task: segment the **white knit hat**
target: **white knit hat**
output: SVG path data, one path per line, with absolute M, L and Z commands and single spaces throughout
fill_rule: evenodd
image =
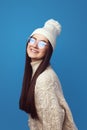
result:
M 51 20 L 46 21 L 43 27 L 41 28 L 39 28 L 33 31 L 33 34 L 32 32 L 31 36 L 35 34 L 41 34 L 45 36 L 50 42 L 54 50 L 56 42 L 57 35 L 58 36 L 60 34 L 61 30 L 61 26 L 59 22 L 53 19 L 49 19 Z

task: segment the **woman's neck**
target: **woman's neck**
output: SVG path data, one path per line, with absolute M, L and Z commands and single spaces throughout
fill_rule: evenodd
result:
M 34 75 L 36 71 L 40 64 L 41 64 L 42 60 L 39 60 L 35 61 L 31 61 L 32 71 L 33 71 L 32 76 Z

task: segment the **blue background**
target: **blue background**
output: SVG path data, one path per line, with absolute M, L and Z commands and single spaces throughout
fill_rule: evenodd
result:
M 60 22 L 62 26 L 62 31 L 60 36 L 57 40 L 57 45 L 51 60 L 52 65 L 59 77 L 61 82 L 65 97 L 70 107 L 75 121 L 77 126 L 78 126 L 79 130 L 86 130 L 87 122 L 87 4 L 86 0 L 63 0 L 65 1 L 59 0 L 32 0 L 0 0 L 0 130 L 27 130 L 29 129 L 27 125 L 27 118 L 28 120 L 27 114 L 19 110 L 19 106 L 18 105 L 20 94 L 22 82 L 24 68 L 25 58 L 25 51 L 26 41 L 28 37 L 32 32 L 35 28 L 43 26 L 44 22 L 50 18 L 54 18 Z

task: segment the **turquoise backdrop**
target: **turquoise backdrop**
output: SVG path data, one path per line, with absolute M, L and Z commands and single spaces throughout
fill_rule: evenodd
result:
M 52 65 L 58 75 L 61 82 L 65 97 L 71 109 L 74 119 L 79 130 L 87 130 L 87 1 L 85 0 L 28 0 L 0 0 L 0 130 L 29 130 L 27 123 L 28 118 L 27 114 L 19 110 L 19 106 L 18 105 L 20 94 L 22 82 L 24 68 L 25 58 L 25 51 L 26 41 L 28 37 L 32 32 L 36 28 L 43 26 L 44 22 L 49 19 L 53 18 L 61 23 L 62 27 L 62 31 L 60 36 L 57 40 L 57 45 L 51 60 Z

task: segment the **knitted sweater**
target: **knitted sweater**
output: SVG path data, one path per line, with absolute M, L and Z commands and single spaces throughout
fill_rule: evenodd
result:
M 35 103 L 38 115 L 39 115 L 40 120 L 38 120 L 32 119 L 30 115 L 29 116 L 28 124 L 30 129 L 31 130 L 77 130 L 77 129 L 73 120 L 72 114 L 68 105 L 64 97 L 58 77 L 54 71 L 51 67 L 52 66 L 48 66 L 46 70 L 38 76 L 35 87 Z M 33 70 L 33 74 L 34 74 L 36 70 L 41 62 L 42 61 L 36 61 L 38 62 L 33 62 L 31 63 Z

